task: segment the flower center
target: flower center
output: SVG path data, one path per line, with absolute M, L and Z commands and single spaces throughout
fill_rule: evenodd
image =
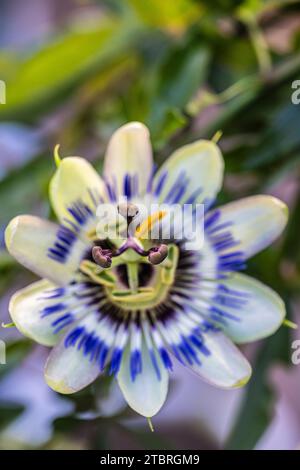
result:
M 110 302 L 124 310 L 142 310 L 155 307 L 165 300 L 173 283 L 178 260 L 178 247 L 174 244 L 168 245 L 161 243 L 153 245 L 148 239 L 143 242 L 130 234 L 129 226 L 133 219 L 138 213 L 138 208 L 133 203 L 118 205 L 119 212 L 127 222 L 126 238 L 118 248 L 111 240 L 96 241 L 92 249 L 90 259 L 86 259 L 80 264 L 81 271 L 94 281 L 104 287 L 106 295 Z
M 132 250 L 142 257 L 148 257 L 149 262 L 154 265 L 160 264 L 167 256 L 168 252 L 168 246 L 164 244 L 160 244 L 152 247 L 146 250 L 144 248 L 130 232 L 130 227 L 133 220 L 139 213 L 139 209 L 135 204 L 126 202 L 118 205 L 119 214 L 126 220 L 127 224 L 126 232 L 127 240 L 117 249 L 107 249 L 97 245 L 93 247 L 92 254 L 94 260 L 96 264 L 103 268 L 110 268 L 112 264 L 112 258 L 121 256 L 125 252 L 130 249 Z

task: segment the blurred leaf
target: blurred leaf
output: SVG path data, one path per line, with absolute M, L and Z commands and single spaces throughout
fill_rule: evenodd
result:
M 67 92 L 71 91 L 77 84 L 115 62 L 131 43 L 137 32 L 137 25 L 118 22 L 106 21 L 98 29 L 90 31 L 78 31 L 72 32 L 49 44 L 24 61 L 20 66 L 16 74 L 7 81 L 7 105 L 0 108 L 0 119 L 27 117 L 32 118 L 32 113 L 45 111 L 45 107 L 53 106 L 53 99 L 65 99 Z
M 2 275 L 3 271 L 4 271 L 9 268 L 14 264 L 13 258 L 8 254 L 6 250 L 0 250 L 0 272 Z
M 211 76 L 211 80 L 212 84 L 217 91 L 222 91 L 237 81 L 242 79 L 247 80 L 251 75 L 257 73 L 257 60 L 252 47 L 247 38 L 242 38 L 238 41 L 234 38 L 225 38 L 216 44 L 216 49 Z
M 17 56 L 12 53 L 12 51 L 6 51 L 0 50 L 0 61 L 1 79 L 6 81 L 14 74 L 15 74 L 18 68 L 18 63 Z
M 127 0 L 129 4 L 143 21 L 152 26 L 169 28 L 171 30 L 175 32 L 179 32 L 183 30 L 183 28 L 198 19 L 202 8 L 201 4 L 197 4 L 192 0 L 163 0 L 165 1 L 157 0 Z
M 15 367 L 21 364 L 22 360 L 26 357 L 32 347 L 31 341 L 27 340 L 19 340 L 6 345 L 6 364 L 1 366 L 0 367 L 0 378 L 1 378 Z
M 0 251 L 0 295 L 2 295 L 9 286 L 11 282 L 13 282 L 14 277 L 16 274 L 15 269 L 16 265 L 16 261 L 7 253 L 5 249 L 1 250 Z M 2 336 L 0 332 L 0 339 L 1 337 Z
M 253 16 L 263 8 L 264 3 L 268 3 L 263 0 L 244 0 L 242 4 L 236 9 L 236 15 L 242 18 L 247 17 L 250 15 Z
M 211 0 L 194 0 L 197 4 L 205 5 L 208 11 L 214 14 L 219 13 L 225 14 L 226 13 L 228 14 L 231 13 L 231 15 L 240 4 L 244 3 L 245 0 L 216 0 L 212 3 Z
M 254 147 L 247 155 L 246 167 L 250 169 L 262 167 L 275 161 L 281 159 L 296 150 L 300 150 L 300 136 L 298 119 L 299 117 L 299 109 L 291 103 L 289 103 L 280 109 L 277 114 L 271 117 L 271 121 L 265 130 L 260 140 L 259 144 Z
M 298 192 L 294 207 L 293 208 L 292 214 L 290 214 L 289 222 L 287 228 L 287 234 L 285 238 L 283 249 L 286 258 L 293 262 L 297 264 L 300 270 L 300 239 L 299 235 L 300 227 L 300 194 L 298 188 Z
M 174 116 L 181 127 L 185 124 L 185 119 L 179 113 L 184 110 L 188 102 L 196 92 L 200 88 L 207 77 L 210 54 L 207 48 L 199 46 L 189 50 L 183 47 L 173 49 L 158 71 L 157 77 L 157 81 L 153 95 L 153 99 L 150 103 L 150 115 L 148 124 L 155 140 L 159 136 L 167 137 L 169 133 L 167 129 L 169 128 L 171 132 L 178 127 L 174 123 Z

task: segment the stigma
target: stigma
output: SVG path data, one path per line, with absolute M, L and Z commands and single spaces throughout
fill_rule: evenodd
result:
M 127 225 L 127 237 L 123 244 L 119 248 L 113 249 L 103 248 L 100 246 L 94 246 L 92 250 L 92 256 L 95 263 L 104 269 L 110 268 L 112 264 L 112 258 L 118 257 L 120 256 L 130 249 L 132 250 L 142 257 L 147 257 L 150 264 L 157 265 L 163 262 L 168 255 L 168 246 L 165 244 L 159 244 L 154 246 L 147 250 L 142 247 L 134 237 L 129 234 L 129 227 L 134 218 L 139 214 L 139 210 L 136 204 L 124 202 L 118 205 L 118 211 L 120 215 L 126 219 Z

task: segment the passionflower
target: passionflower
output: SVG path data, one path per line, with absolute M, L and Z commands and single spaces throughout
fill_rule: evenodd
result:
M 287 206 L 276 198 L 265 195 L 252 196 L 210 210 L 222 183 L 224 165 L 220 149 L 213 141 L 200 140 L 179 149 L 154 173 L 148 129 L 140 123 L 128 123 L 115 132 L 108 145 L 102 179 L 86 160 L 78 157 L 56 158 L 58 167 L 50 183 L 50 199 L 59 224 L 28 215 L 18 216 L 9 223 L 5 235 L 7 249 L 21 263 L 43 279 L 15 293 L 10 301 L 9 312 L 17 328 L 26 336 L 43 345 L 52 347 L 45 368 L 45 380 L 50 387 L 63 394 L 73 393 L 84 388 L 104 372 L 115 376 L 127 403 L 142 416 L 151 417 L 159 411 L 167 396 L 169 377 L 174 361 L 178 361 L 215 386 L 227 389 L 244 386 L 250 378 L 251 366 L 234 343 L 245 343 L 263 338 L 275 332 L 283 322 L 285 311 L 284 303 L 273 290 L 250 277 L 239 273 L 248 258 L 263 249 L 279 236 L 287 222 Z M 164 213 L 159 211 L 141 219 L 132 233 L 127 228 L 139 213 L 139 203 L 149 206 L 150 202 L 189 205 L 204 204 L 205 212 L 203 216 L 204 240 L 199 249 L 190 250 L 183 246 L 183 240 L 171 239 L 152 240 L 142 235 L 152 226 L 163 221 Z M 118 224 L 126 228 L 122 240 L 99 237 L 97 209 L 107 203 L 116 208 Z

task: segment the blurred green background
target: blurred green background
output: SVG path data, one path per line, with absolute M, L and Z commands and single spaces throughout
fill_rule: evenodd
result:
M 300 253 L 300 105 L 291 104 L 292 82 L 300 77 L 300 1 L 167 0 L 0 0 L 0 77 L 7 85 L 6 104 L 0 104 L 0 318 L 5 323 L 10 322 L 7 307 L 10 295 L 17 289 L 30 283 L 35 278 L 17 264 L 5 251 L 3 236 L 5 226 L 13 216 L 25 212 L 53 218 L 47 198 L 47 187 L 54 168 L 52 153 L 55 144 L 60 143 L 62 156 L 81 155 L 93 162 L 100 171 L 106 144 L 113 131 L 128 120 L 140 120 L 149 126 L 157 164 L 161 163 L 176 147 L 202 137 L 210 138 L 220 129 L 223 133 L 220 143 L 226 162 L 225 184 L 218 203 L 253 194 L 268 193 L 280 197 L 290 207 L 290 223 L 279 241 L 249 262 L 248 272 L 278 291 L 285 300 L 290 319 L 299 324 Z M 75 396 L 65 397 L 55 394 L 43 382 L 42 371 L 47 350 L 25 339 L 14 329 L 0 329 L 0 336 L 7 343 L 7 365 L 0 365 L 0 448 L 82 449 L 270 449 L 296 449 L 300 444 L 300 368 L 291 364 L 291 342 L 300 334 L 283 326 L 273 337 L 243 349 L 253 365 L 253 377 L 245 390 L 228 392 L 213 389 L 185 371 L 175 371 L 167 405 L 154 421 L 155 433 L 150 433 L 147 422 L 128 410 L 111 380 L 103 379 Z

